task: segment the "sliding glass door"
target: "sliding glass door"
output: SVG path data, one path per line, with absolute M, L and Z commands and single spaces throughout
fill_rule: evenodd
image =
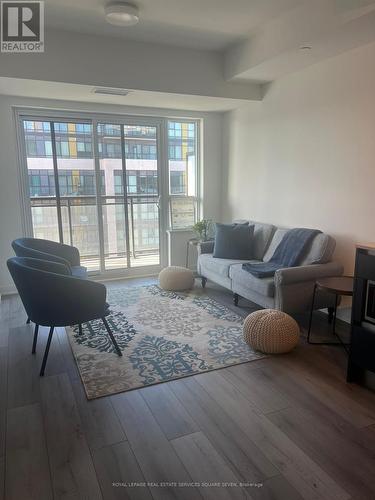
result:
M 162 194 L 160 178 L 159 139 L 160 125 L 157 121 L 143 124 L 131 121 L 115 122 L 91 120 L 56 120 L 23 118 L 21 122 L 30 199 L 32 233 L 34 237 L 55 240 L 78 247 L 83 264 L 92 272 L 107 272 L 137 268 L 158 268 L 165 257 L 161 255 L 161 248 L 166 248 L 160 241 Z
M 102 122 L 97 124 L 98 151 L 100 172 L 102 177 L 105 181 L 105 188 L 100 195 L 100 204 L 103 218 L 104 254 L 104 269 L 132 268 L 147 266 L 158 266 L 160 262 L 160 251 L 159 228 L 160 224 L 159 209 L 160 203 L 157 134 L 157 126 L 120 124 Z
M 23 127 L 25 142 L 33 233 L 34 237 L 58 241 L 77 246 L 87 266 L 93 271 L 100 271 L 98 214 L 96 208 L 96 191 L 95 168 L 92 143 L 92 124 L 83 122 L 63 122 L 28 120 L 23 120 Z
M 95 115 L 74 118 L 61 114 L 56 117 L 45 117 L 39 113 L 30 116 L 19 113 L 19 131 L 21 152 L 25 166 L 22 183 L 25 195 L 25 233 L 34 237 L 55 240 L 78 247 L 82 262 L 90 272 L 116 276 L 121 272 L 126 275 L 154 272 L 167 263 L 166 248 L 166 229 L 187 229 L 195 222 L 198 211 L 198 123 L 192 120 L 170 120 L 162 118 L 116 117 L 103 118 Z
M 77 122 L 51 122 L 53 152 L 57 154 L 55 159 L 56 166 L 57 188 L 55 197 L 58 213 L 61 212 L 61 230 L 60 241 L 78 247 L 86 265 L 90 271 L 100 271 L 100 259 L 98 213 L 96 207 L 96 193 L 102 189 L 101 184 L 97 185 L 96 181 L 95 164 L 93 153 L 92 128 L 91 123 Z

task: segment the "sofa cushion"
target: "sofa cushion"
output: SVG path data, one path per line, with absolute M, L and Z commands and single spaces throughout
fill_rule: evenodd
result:
M 248 289 L 258 293 L 264 296 L 274 297 L 275 291 L 274 277 L 266 278 L 257 278 L 248 272 L 242 269 L 242 264 L 234 264 L 230 266 L 229 275 L 233 282 L 237 284 L 246 289 Z M 252 263 L 258 263 L 261 261 L 252 261 Z
M 335 239 L 328 235 L 324 233 L 320 233 L 314 238 L 307 249 L 304 257 L 301 262 L 301 265 L 320 264 L 328 263 L 331 259 L 336 245 Z
M 250 224 L 254 225 L 254 229 L 252 259 L 262 260 L 265 253 L 269 245 L 276 228 L 276 227 L 270 224 L 262 223 L 254 221 L 250 221 Z
M 304 253 L 299 265 L 321 264 L 329 262 L 332 256 L 335 246 L 335 240 L 327 234 L 319 233 L 313 239 Z M 271 259 L 277 247 L 288 230 L 285 228 L 278 228 L 274 234 L 270 244 L 264 256 L 263 260 L 267 262 Z
M 242 266 L 243 263 L 252 262 L 257 262 L 259 261 L 244 260 L 232 259 L 228 259 L 214 258 L 212 254 L 201 254 L 199 257 L 199 264 L 202 272 L 206 269 L 211 272 L 225 277 L 229 279 L 229 271 L 230 267 L 234 264 L 238 264 Z
M 223 224 L 217 223 L 216 226 L 214 251 L 212 255 L 216 258 L 231 259 L 251 259 L 254 227 L 253 225 L 243 224 Z

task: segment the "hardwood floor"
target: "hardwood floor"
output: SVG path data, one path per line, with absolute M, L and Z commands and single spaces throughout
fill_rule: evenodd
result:
M 53 339 L 45 377 L 40 379 L 38 373 L 48 331 L 41 327 L 37 355 L 31 355 L 33 325 L 25 325 L 26 316 L 18 297 L 3 298 L 0 307 L 0 500 L 89 499 L 203 499 L 306 500 L 373 500 L 375 495 L 375 393 L 358 386 L 345 383 L 346 354 L 341 347 L 307 345 L 302 337 L 299 346 L 290 354 L 268 358 L 146 388 L 91 401 L 87 401 L 64 329 L 57 329 Z M 233 308 L 230 294 L 208 283 L 207 293 Z M 318 313 L 314 319 L 314 334 L 326 336 L 329 328 L 325 316 Z M 241 300 L 238 312 L 245 315 L 255 308 L 249 303 Z M 143 279 L 119 283 L 115 281 L 108 286 L 132 286 L 148 281 Z M 305 331 L 307 318 L 303 316 L 297 319 Z M 348 325 L 338 324 L 344 334 Z

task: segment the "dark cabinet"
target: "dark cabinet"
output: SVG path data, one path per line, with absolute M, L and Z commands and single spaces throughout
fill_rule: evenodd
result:
M 375 373 L 375 244 L 368 245 L 357 246 L 354 279 L 354 288 L 352 309 L 351 330 L 351 341 L 347 374 L 347 381 L 362 383 L 364 379 L 366 369 Z

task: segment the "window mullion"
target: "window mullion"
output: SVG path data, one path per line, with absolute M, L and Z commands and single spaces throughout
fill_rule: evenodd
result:
M 131 266 L 130 252 L 129 221 L 128 193 L 127 188 L 127 168 L 126 163 L 125 144 L 125 140 L 124 125 L 121 125 L 121 152 L 122 164 L 123 186 L 124 214 L 125 216 L 125 237 L 126 247 L 127 267 L 130 268 Z M 133 236 L 132 240 L 133 246 L 133 253 L 134 251 L 134 228 L 133 226 L 134 222 L 132 200 L 130 197 L 131 205 L 132 227 L 132 232 Z
M 105 257 L 104 234 L 103 220 L 102 199 L 102 178 L 100 169 L 99 152 L 99 146 L 98 148 L 99 141 L 97 135 L 97 121 L 93 119 L 92 124 L 92 133 L 93 151 L 95 174 L 95 186 L 96 200 L 97 212 L 98 224 L 99 244 L 100 266 L 100 272 L 103 273 L 105 269 Z
M 59 237 L 60 243 L 64 243 L 63 232 L 62 220 L 61 209 L 61 202 L 59 184 L 59 178 L 57 158 L 56 141 L 55 128 L 54 123 L 52 120 L 50 123 L 51 136 L 52 148 L 52 154 L 54 175 L 55 187 L 55 193 L 57 213 L 58 225 Z

